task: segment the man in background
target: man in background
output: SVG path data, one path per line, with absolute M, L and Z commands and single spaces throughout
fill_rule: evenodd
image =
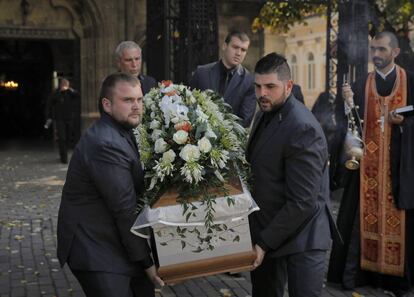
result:
M 60 78 L 59 81 L 58 88 L 49 99 L 46 108 L 46 118 L 48 119 L 44 128 L 48 128 L 52 122 L 54 122 L 59 149 L 60 161 L 65 164 L 68 162 L 68 146 L 74 142 L 75 134 L 76 133 L 75 129 L 77 126 L 75 121 L 79 119 L 80 109 L 80 98 L 78 93 L 70 87 L 70 82 L 65 78 Z
M 210 89 L 217 92 L 224 97 L 225 102 L 231 106 L 234 114 L 241 118 L 241 122 L 244 127 L 248 127 L 252 120 L 255 111 L 256 105 L 253 82 L 253 76 L 246 68 L 241 65 L 245 58 L 250 44 L 250 40 L 246 33 L 237 31 L 232 31 L 227 36 L 222 46 L 222 58 L 218 61 L 209 64 L 198 66 L 190 82 L 190 87 L 202 90 Z
M 138 78 L 140 82 L 142 91 L 144 95 L 150 91 L 150 89 L 157 86 L 156 80 L 153 77 L 142 74 L 142 51 L 139 45 L 132 41 L 122 41 L 116 48 L 114 54 L 116 65 L 119 71 L 124 73 L 129 74 Z
M 395 296 L 410 296 L 414 283 L 414 255 L 413 251 L 414 241 L 414 202 L 413 198 L 414 186 L 414 117 L 411 113 L 397 114 L 397 109 L 414 104 L 414 74 L 395 64 L 395 60 L 400 51 L 397 37 L 393 33 L 385 31 L 375 35 L 370 44 L 370 51 L 375 70 L 369 73 L 365 81 L 357 82 L 352 89 L 348 83 L 343 87 L 342 94 L 346 102 L 344 115 L 352 112 L 357 119 L 356 111 L 363 120 L 363 139 L 365 146 L 359 170 L 346 170 L 343 183 L 344 192 L 338 214 L 337 223 L 344 240 L 344 245 L 333 245 L 328 273 L 328 281 L 341 283 L 346 289 L 352 289 L 356 286 L 370 284 L 393 292 Z M 355 104 L 360 109 L 354 109 Z M 345 136 L 346 127 L 343 132 Z

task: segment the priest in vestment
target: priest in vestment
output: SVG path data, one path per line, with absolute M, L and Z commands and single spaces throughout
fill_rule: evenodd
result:
M 399 53 L 398 41 L 394 34 L 389 32 L 381 32 L 374 37 L 370 47 L 371 57 L 375 66 L 375 71 L 369 73 L 364 84 L 354 88 L 356 95 L 355 102 L 360 108 L 356 110 L 348 107 L 353 105 L 353 91 L 348 85 L 343 88 L 343 95 L 346 102 L 345 112 L 359 112 L 364 121 L 362 134 L 365 146 L 359 170 L 348 171 L 344 185 L 344 193 L 338 215 L 337 223 L 344 240 L 344 245 L 333 244 L 328 274 L 328 281 L 342 283 L 345 288 L 351 289 L 359 285 L 369 284 L 393 291 L 396 296 L 402 296 L 411 290 L 414 282 L 414 117 L 411 113 L 397 114 L 395 109 L 414 104 L 414 75 L 395 64 L 395 59 Z

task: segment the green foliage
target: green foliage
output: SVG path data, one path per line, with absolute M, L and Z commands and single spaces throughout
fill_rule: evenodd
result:
M 321 3 L 322 1 L 267 1 L 263 6 L 258 16 L 254 20 L 252 26 L 253 32 L 263 29 L 267 29 L 272 32 L 285 33 L 295 24 L 303 24 L 307 25 L 306 19 L 310 16 L 321 14 L 326 14 L 326 5 L 322 4 L 315 4 L 315 2 Z
M 315 15 L 326 15 L 326 5 L 327 1 L 319 0 L 294 0 L 292 1 L 267 1 L 261 9 L 259 14 L 254 20 L 252 26 L 254 32 L 264 29 L 268 29 L 272 32 L 285 33 L 295 24 L 303 24 L 307 25 L 306 20 L 309 17 Z M 409 31 L 409 25 L 414 23 L 414 4 L 413 0 L 367 0 L 377 32 L 385 29 L 403 33 L 405 38 Z M 338 0 L 332 0 L 332 9 L 336 11 Z
M 411 0 L 372 0 L 370 1 L 375 11 L 375 16 L 379 23 L 378 31 L 385 29 L 389 30 L 391 26 L 396 32 L 403 32 L 405 36 L 409 31 L 409 24 L 414 22 L 414 2 Z

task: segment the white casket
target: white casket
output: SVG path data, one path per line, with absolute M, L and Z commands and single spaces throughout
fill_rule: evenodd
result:
M 251 212 L 259 210 L 245 185 L 241 183 L 239 178 L 235 178 L 225 185 L 228 195 L 225 197 L 212 188 L 211 193 L 216 196 L 214 207 L 214 223 L 220 226 L 212 233 L 206 234 L 206 227 L 204 226 L 205 206 L 199 201 L 192 202 L 197 208 L 187 220 L 183 213 L 183 206 L 176 202 L 178 194 L 173 191 L 166 193 L 151 207 L 146 207 L 140 214 L 131 230 L 136 235 L 146 237 L 142 229 L 151 226 L 153 230 L 159 266 L 159 273 L 166 283 L 173 283 L 192 278 L 227 272 L 237 272 L 250 270 L 255 257 L 251 242 L 248 216 Z M 209 243 L 200 241 L 200 238 L 205 238 L 210 235 Z M 228 204 L 228 197 L 233 198 L 234 204 Z

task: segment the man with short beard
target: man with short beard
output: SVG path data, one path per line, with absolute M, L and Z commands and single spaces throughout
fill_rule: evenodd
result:
M 396 296 L 404 296 L 414 284 L 414 198 L 414 118 L 411 113 L 397 114 L 395 109 L 414 104 L 414 75 L 395 64 L 395 59 L 399 53 L 398 40 L 392 32 L 380 32 L 372 39 L 370 47 L 371 57 L 376 69 L 369 73 L 365 83 L 352 87 L 356 90 L 355 103 L 353 91 L 349 85 L 343 86 L 343 96 L 346 102 L 346 112 L 359 112 L 350 108 L 355 104 L 359 106 L 360 117 L 364 119 L 362 132 L 365 148 L 359 170 L 347 171 L 344 185 L 345 189 L 338 215 L 337 223 L 345 242 L 344 246 L 333 244 L 328 276 L 329 281 L 342 283 L 345 288 L 351 289 L 356 286 L 369 284 L 393 291 Z
M 249 218 L 252 239 L 257 257 L 254 263 L 255 269 L 251 272 L 252 290 L 252 297 L 282 297 L 287 280 L 290 297 L 320 297 L 323 284 L 326 252 L 330 248 L 331 232 L 336 231 L 328 206 L 329 202 L 328 155 L 326 139 L 320 125 L 310 111 L 292 95 L 292 81 L 289 67 L 284 57 L 272 52 L 257 62 L 255 69 L 255 91 L 260 110 L 255 117 L 247 150 L 247 160 L 251 163 L 252 184 L 252 196 L 261 210 L 251 214 Z
M 130 229 L 136 219 L 137 199 L 144 189 L 142 169 L 137 145 L 131 130 L 138 126 L 141 121 L 143 111 L 142 92 L 138 79 L 128 74 L 116 73 L 105 78 L 102 85 L 99 100 L 100 119 L 85 132 L 76 147 L 70 162 L 61 200 L 58 219 L 57 234 L 58 243 L 57 252 L 61 266 L 67 262 L 71 270 L 80 283 L 87 296 L 114 297 L 155 297 L 153 283 L 163 285 L 162 280 L 157 276 L 147 241 L 131 233 Z

